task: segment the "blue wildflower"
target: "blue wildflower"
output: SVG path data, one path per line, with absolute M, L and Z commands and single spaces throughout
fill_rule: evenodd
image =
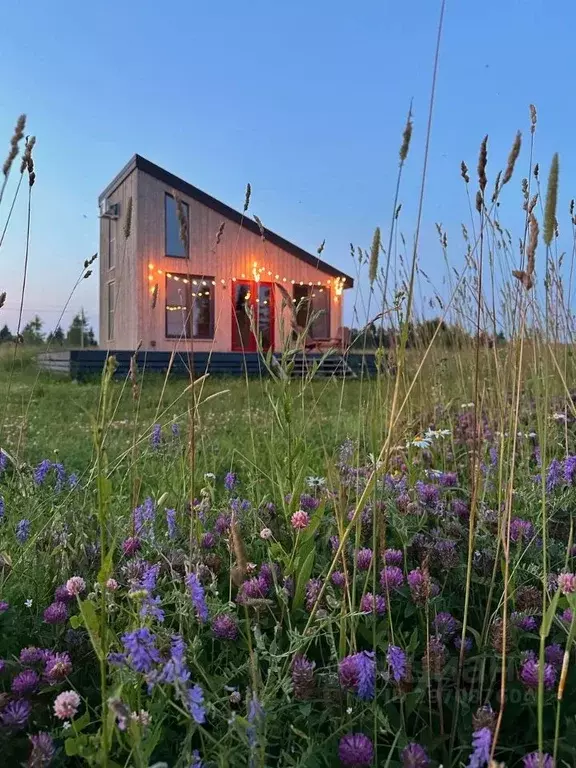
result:
M 27 541 L 30 535 L 31 527 L 30 521 L 26 519 L 21 519 L 18 523 L 16 527 L 16 538 L 19 543 L 22 544 Z
M 188 710 L 196 723 L 201 724 L 205 722 L 205 717 L 204 696 L 202 688 L 197 684 L 188 689 L 186 702 Z
M 5 511 L 5 503 L 3 497 L 0 497 L 0 522 L 4 519 Z
M 68 482 L 69 488 L 73 490 L 74 489 L 78 486 L 79 481 L 78 476 L 76 473 L 71 473 L 68 478 Z
M 237 484 L 237 475 L 233 472 L 228 472 L 224 479 L 224 483 L 225 489 L 229 492 L 233 491 Z
M 175 437 L 179 437 L 180 433 L 180 427 L 178 423 L 174 422 L 171 426 L 171 431 L 173 436 Z
M 162 428 L 160 424 L 155 424 L 152 429 L 151 438 L 151 445 L 154 450 L 158 449 L 160 445 L 162 438 Z
M 546 492 L 549 493 L 552 491 L 562 482 L 564 471 L 562 464 L 558 459 L 554 458 L 550 463 L 546 478 Z
M 247 732 L 248 740 L 251 747 L 257 746 L 257 729 L 262 723 L 265 717 L 265 712 L 254 691 L 249 701 L 247 718 L 249 725 Z
M 56 474 L 56 478 L 55 489 L 57 492 L 61 491 L 65 482 L 66 478 L 66 473 L 64 467 L 62 463 L 53 463 L 52 468 Z
M 44 459 L 34 470 L 34 482 L 38 485 L 42 485 L 46 479 L 47 476 L 53 464 L 48 459 Z
M 166 520 L 169 538 L 173 540 L 177 537 L 176 512 L 176 509 L 166 509 Z
M 160 655 L 155 643 L 156 639 L 153 633 L 147 628 L 141 628 L 129 633 L 124 634 L 121 639 L 125 649 L 128 660 L 132 667 L 137 671 L 146 674 L 152 671 L 154 664 L 160 662 Z
M 407 666 L 406 655 L 402 649 L 397 646 L 389 645 L 386 657 L 387 663 L 389 664 L 394 681 L 398 683 L 405 679 L 407 670 Z
M 6 454 L 3 450 L 0 449 L 0 474 L 1 474 L 5 471 L 7 464 L 8 458 Z
M 204 768 L 204 764 L 200 758 L 200 754 L 198 750 L 194 750 L 192 753 L 192 761 L 190 767 L 191 768 Z
M 482 768 L 489 763 L 492 744 L 492 731 L 487 727 L 474 732 L 472 741 L 473 751 L 469 758 L 468 768 Z
M 208 609 L 205 597 L 204 589 L 195 573 L 190 573 L 187 578 L 186 581 L 197 616 L 200 622 L 203 623 L 208 619 Z
M 144 504 L 135 508 L 133 512 L 133 523 L 135 535 L 137 537 L 153 539 L 153 528 L 156 511 L 154 501 L 149 497 L 145 499 Z

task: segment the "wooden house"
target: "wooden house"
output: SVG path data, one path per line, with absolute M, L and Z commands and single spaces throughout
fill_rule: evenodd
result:
M 298 330 L 309 325 L 305 346 L 309 350 L 342 345 L 344 291 L 354 285 L 351 277 L 264 227 L 256 218 L 236 210 L 136 154 L 100 195 L 100 318 L 99 343 L 102 350 L 135 350 L 140 343 L 142 349 L 163 352 L 253 353 L 260 349 L 279 352 Z

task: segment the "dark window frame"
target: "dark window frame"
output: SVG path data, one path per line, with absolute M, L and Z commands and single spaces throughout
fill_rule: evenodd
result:
M 180 238 L 180 224 L 178 218 L 178 212 L 177 199 L 171 194 L 165 191 L 164 204 L 164 244 L 165 256 L 169 258 L 181 258 L 185 259 L 189 257 L 190 243 L 184 244 Z M 168 235 L 169 230 L 168 225 L 168 213 L 169 215 L 168 204 L 169 199 L 174 202 L 174 209 L 175 221 L 177 229 L 177 237 L 181 249 L 181 253 L 170 253 L 174 249 L 169 248 Z M 187 202 L 182 200 L 182 205 L 186 208 L 187 220 L 188 241 L 189 241 L 190 225 L 190 208 Z M 188 253 L 186 253 L 186 244 L 188 247 Z
M 106 316 L 107 318 L 107 341 L 114 341 L 115 337 L 115 327 L 116 281 L 112 280 L 107 282 L 107 298 L 106 296 L 107 306 L 106 308 L 107 312 Z
M 319 286 L 316 284 L 311 285 L 307 284 L 294 283 L 293 288 L 293 299 L 295 299 L 295 308 L 304 298 L 296 299 L 296 292 L 305 289 L 307 293 L 306 304 L 306 321 L 303 326 L 307 325 L 311 315 L 315 314 L 318 310 L 314 308 L 314 298 L 313 294 L 321 290 L 325 293 L 327 298 L 325 312 L 324 316 L 319 317 L 315 322 L 325 322 L 327 331 L 327 335 L 318 336 L 314 334 L 314 321 L 310 326 L 308 330 L 308 334 L 311 339 L 315 341 L 328 341 L 331 337 L 331 291 L 329 286 L 323 285 Z
M 165 285 L 164 312 L 165 318 L 165 339 L 176 339 L 206 341 L 213 341 L 215 337 L 215 299 L 216 295 L 215 286 L 215 278 L 212 276 L 206 276 L 182 274 L 177 274 L 170 271 L 170 278 L 166 274 Z M 178 333 L 168 334 L 168 287 L 170 283 L 174 282 L 173 277 L 177 277 L 186 291 L 186 309 L 187 313 L 186 322 L 186 328 L 181 328 Z M 193 327 L 193 302 L 197 297 L 192 295 L 195 291 L 194 281 L 201 282 L 205 282 L 206 286 L 200 286 L 208 289 L 210 293 L 210 306 L 209 329 L 208 334 L 196 335 L 192 335 Z M 189 283 L 184 283 L 185 279 Z

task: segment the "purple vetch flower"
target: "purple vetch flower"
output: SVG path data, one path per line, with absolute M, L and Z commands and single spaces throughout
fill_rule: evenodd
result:
M 442 486 L 450 488 L 458 485 L 458 476 L 456 472 L 447 471 L 449 472 L 441 472 L 438 477 L 438 481 Z
M 375 656 L 374 652 L 363 651 L 344 658 L 339 662 L 339 679 L 342 687 L 355 693 L 362 700 L 367 701 L 373 699 L 375 694 L 376 670 Z
M 438 594 L 438 587 L 431 580 L 428 573 L 417 567 L 409 573 L 407 577 L 408 584 L 410 588 L 412 598 L 416 605 L 424 606 L 430 598 Z
M 572 455 L 567 457 L 564 461 L 563 466 L 563 474 L 564 482 L 568 485 L 573 485 L 576 479 L 576 456 Z
M 135 508 L 132 515 L 134 531 L 136 537 L 153 540 L 154 538 L 154 524 L 156 512 L 156 508 L 155 503 L 152 498 L 147 497 L 142 505 Z
M 19 543 L 22 544 L 26 542 L 30 536 L 31 528 L 31 524 L 29 520 L 25 519 L 21 519 L 18 523 L 16 527 L 16 538 Z
M 437 634 L 445 638 L 450 639 L 456 632 L 458 628 L 458 623 L 454 617 L 448 612 L 439 612 L 434 619 L 434 626 Z
M 161 443 L 162 439 L 162 428 L 160 424 L 154 424 L 152 428 L 151 436 L 150 440 L 152 449 L 154 450 L 158 449 Z
M 5 601 L 0 601 L 0 615 L 1 615 L 7 611 L 9 607 L 9 603 Z
M 364 614 L 370 614 L 383 615 L 386 611 L 386 602 L 384 597 L 380 595 L 375 596 L 369 592 L 362 596 L 360 603 L 360 612 Z
M 61 624 L 66 622 L 68 617 L 68 612 L 67 605 L 63 602 L 55 601 L 45 609 L 43 614 L 44 622 L 51 624 Z
M 214 527 L 215 531 L 220 535 L 223 535 L 228 533 L 230 529 L 231 519 L 230 515 L 226 514 L 220 514 L 216 520 Z
M 174 685 L 178 684 L 186 686 L 190 678 L 190 674 L 185 660 L 186 646 L 181 636 L 176 635 L 171 638 L 170 656 L 161 669 L 157 674 L 153 673 L 149 678 L 152 684 L 161 683 L 165 683 Z
M 510 540 L 513 542 L 521 542 L 528 543 L 534 536 L 534 529 L 531 522 L 515 517 L 510 521 Z
M 215 546 L 216 542 L 216 535 L 212 532 L 209 531 L 202 534 L 200 543 L 203 549 L 211 549 Z
M 233 472 L 228 472 L 225 476 L 224 480 L 224 484 L 225 488 L 228 492 L 232 492 L 235 488 L 237 484 L 237 475 Z
M 572 594 L 576 592 L 576 575 L 572 573 L 562 573 L 558 575 L 558 586 L 563 594 Z
M 356 554 L 356 562 L 358 569 L 362 571 L 366 571 L 370 568 L 372 561 L 373 554 L 371 548 L 364 548 L 359 550 Z
M 388 565 L 380 573 L 380 584 L 384 590 L 398 589 L 404 585 L 404 575 L 402 570 L 400 567 L 393 565 Z
M 340 739 L 338 752 L 341 763 L 348 768 L 367 768 L 373 764 L 374 756 L 374 748 L 371 739 L 363 733 L 349 733 L 345 735 Z
M 18 730 L 23 728 L 28 720 L 32 710 L 32 705 L 25 699 L 19 699 L 9 702 L 0 714 L 0 720 L 4 726 L 13 730 Z
M 190 573 L 186 579 L 186 583 L 198 618 L 201 623 L 204 623 L 208 618 L 208 609 L 205 597 L 204 589 L 195 573 Z
M 403 552 L 398 549 L 386 549 L 383 554 L 383 561 L 386 566 L 401 566 L 403 562 Z
M 526 656 L 520 667 L 520 679 L 527 688 L 537 690 L 539 683 L 539 663 L 534 654 L 529 652 Z M 556 669 L 549 663 L 545 663 L 543 673 L 543 681 L 545 690 L 553 690 L 556 680 Z
M 405 679 L 407 672 L 407 661 L 405 652 L 400 647 L 389 644 L 386 656 L 386 660 L 390 668 L 392 677 L 396 683 L 403 681 Z
M 236 619 L 229 614 L 221 614 L 213 619 L 212 624 L 212 631 L 215 637 L 221 640 L 236 640 L 239 634 L 238 625 Z
M 415 489 L 418 495 L 418 497 L 421 503 L 428 507 L 433 508 L 437 506 L 440 496 L 438 487 L 432 484 L 421 482 L 423 481 L 417 481 L 415 485 Z
M 561 462 L 554 458 L 549 465 L 546 477 L 546 492 L 549 493 L 553 491 L 563 481 L 564 469 Z
M 257 739 L 258 731 L 265 720 L 265 713 L 263 708 L 254 691 L 249 699 L 247 718 L 249 725 L 247 729 L 247 736 L 251 748 L 254 748 L 257 744 Z
M 6 453 L 1 449 L 0 450 L 0 475 L 5 471 L 7 464 L 8 458 Z
M 11 686 L 11 689 L 14 694 L 19 697 L 25 697 L 36 691 L 40 683 L 40 679 L 37 673 L 30 669 L 25 669 L 13 678 Z
M 124 555 L 128 558 L 133 557 L 141 548 L 141 544 L 140 540 L 136 537 L 129 537 L 123 541 L 122 546 L 122 550 Z
M 342 571 L 334 571 L 331 576 L 331 580 L 333 585 L 339 588 L 344 587 L 346 582 L 345 575 Z
M 176 521 L 176 514 L 177 514 L 175 509 L 166 509 L 165 513 L 166 515 L 166 521 L 168 533 L 168 537 L 173 540 L 177 537 L 178 533 Z
M 28 759 L 28 768 L 48 768 L 55 754 L 55 748 L 52 738 L 48 732 L 40 732 L 29 736 L 29 739 L 32 746 L 31 752 Z
M 524 768 L 555 768 L 555 765 L 553 757 L 547 753 L 532 752 L 532 753 L 526 755 L 523 759 L 523 764 Z
M 122 667 L 127 663 L 127 659 L 126 654 L 121 653 L 117 652 L 112 652 L 108 654 L 107 660 L 110 665 L 116 667 Z
M 63 464 L 59 463 L 55 463 L 51 465 L 56 474 L 55 491 L 60 492 L 64 485 L 66 478 L 66 473 Z
M 487 726 L 473 733 L 472 743 L 473 751 L 469 758 L 468 768 L 484 768 L 488 763 L 490 759 L 492 743 L 492 731 Z
M 573 618 L 573 613 L 571 609 L 567 608 L 562 613 L 560 617 L 562 622 L 569 624 L 572 622 Z
M 161 661 L 159 652 L 156 646 L 156 639 L 149 629 L 144 627 L 125 634 L 121 638 L 127 658 L 132 667 L 137 671 L 146 674 L 152 671 L 153 665 Z
M 34 471 L 34 481 L 36 485 L 42 485 L 44 482 L 52 466 L 51 460 L 45 459 L 38 464 Z
M 294 695 L 295 698 L 301 700 L 307 699 L 313 691 L 314 687 L 314 675 L 315 663 L 311 661 L 301 654 L 297 654 L 294 659 L 291 666 L 291 673 Z
M 321 578 L 311 578 L 306 585 L 306 595 L 305 606 L 308 611 L 312 611 L 320 595 L 323 582 Z
M 464 500 L 456 498 L 451 501 L 451 509 L 452 513 L 458 517 L 463 518 L 468 518 L 470 510 L 468 502 Z
M 467 636 L 464 639 L 464 652 L 468 653 L 472 650 L 473 646 L 473 641 L 471 637 Z M 454 638 L 453 644 L 455 648 L 460 651 L 462 644 L 462 637 L 459 635 Z
M 71 490 L 75 489 L 78 485 L 79 481 L 78 475 L 75 473 L 71 473 L 68 478 L 68 485 Z
M 557 669 L 560 670 L 563 664 L 564 654 L 564 650 L 560 644 L 554 643 L 546 646 L 545 651 L 545 661 L 547 662 Z
M 410 742 L 402 751 L 401 756 L 403 768 L 427 768 L 430 764 L 430 759 L 425 749 L 420 745 L 414 742 Z
M 334 554 L 336 553 L 338 549 L 340 544 L 339 537 L 335 535 L 334 535 L 330 537 L 329 541 L 332 553 Z
M 261 567 L 259 575 L 267 584 L 270 590 L 274 585 L 274 584 L 280 582 L 281 578 L 281 571 L 280 566 L 276 563 L 264 563 Z
M 4 518 L 5 514 L 5 502 L 3 497 L 0 497 L 0 522 L 2 522 Z

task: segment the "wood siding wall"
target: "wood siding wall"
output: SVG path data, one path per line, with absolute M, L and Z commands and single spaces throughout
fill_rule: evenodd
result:
M 178 274 L 190 274 L 213 277 L 215 281 L 215 331 L 213 340 L 194 340 L 193 347 L 196 351 L 229 351 L 231 347 L 232 319 L 232 277 L 251 276 L 254 262 L 266 269 L 260 280 L 274 282 L 274 275 L 300 281 L 326 284 L 334 279 L 279 248 L 266 242 L 256 235 L 227 220 L 219 245 L 215 246 L 217 233 L 224 219 L 220 214 L 192 199 L 180 196 L 189 206 L 190 260 L 165 257 L 165 193 L 173 194 L 173 189 L 141 171 L 134 171 L 115 194 L 121 193 L 124 199 L 132 194 L 134 198 L 133 239 L 128 252 L 126 275 L 129 285 L 118 302 L 117 331 L 114 349 L 133 349 L 140 340 L 145 349 L 172 350 L 176 344 L 179 351 L 193 345 L 190 341 L 167 339 L 165 331 L 165 275 L 157 277 L 158 292 L 156 305 L 153 309 L 150 293 L 149 266 Z M 287 319 L 280 316 L 281 299 L 279 291 L 275 289 L 275 349 L 280 349 L 289 324 Z M 342 323 L 342 295 L 336 303 L 332 289 L 330 307 L 330 329 L 332 339 L 338 336 Z M 292 296 L 292 285 L 288 282 L 284 284 Z M 104 317 L 101 305 L 101 331 Z M 224 288 L 220 282 L 223 278 L 227 282 Z M 268 269 L 273 273 L 270 279 L 267 274 Z M 100 281 L 105 292 L 105 280 Z M 137 183 L 133 178 L 137 173 Z
M 137 254 L 138 216 L 137 172 L 136 169 L 114 190 L 107 196 L 107 205 L 119 203 L 119 219 L 113 222 L 115 229 L 115 255 L 114 266 L 109 267 L 109 233 L 110 219 L 100 218 L 100 242 L 99 259 L 100 281 L 99 316 L 99 346 L 103 349 L 135 349 L 139 341 L 139 304 L 137 300 L 139 293 L 140 272 Z M 114 335 L 113 339 L 108 339 L 108 285 L 111 281 L 115 284 Z M 126 216 L 130 198 L 132 198 L 132 223 L 130 236 L 127 240 L 124 235 Z

